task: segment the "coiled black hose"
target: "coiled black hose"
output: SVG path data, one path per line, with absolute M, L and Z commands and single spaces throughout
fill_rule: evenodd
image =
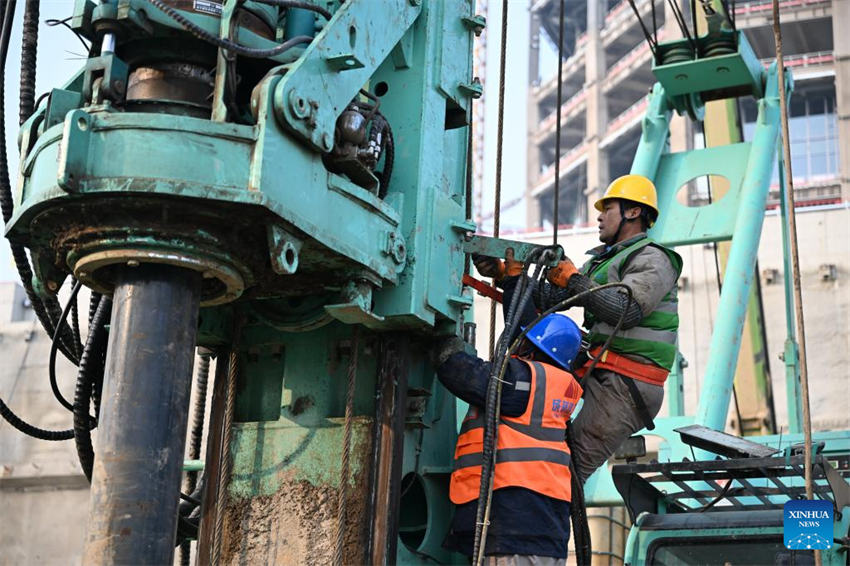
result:
M 102 383 L 104 367 L 104 353 L 106 349 L 107 339 L 106 323 L 111 315 L 112 300 L 107 296 L 103 296 L 99 301 L 81 357 L 75 391 L 73 407 L 74 419 L 74 435 L 77 452 L 81 467 L 87 479 L 91 481 L 94 458 L 94 454 L 91 439 L 91 430 L 96 423 L 96 417 L 93 418 L 89 413 L 93 392 L 99 388 L 97 384 Z M 100 407 L 97 402 L 95 409 L 96 416 Z
M 196 379 L 196 392 L 189 448 L 189 459 L 200 459 L 201 446 L 204 426 L 208 382 L 211 354 L 210 350 L 202 349 L 199 355 L 199 361 Z M 187 475 L 186 487 L 188 493 L 194 493 L 197 483 L 198 471 L 189 471 Z
M 20 79 L 19 117 L 21 125 L 31 116 L 34 110 L 38 33 L 40 0 L 26 0 L 23 25 Z
M 485 408 L 481 476 L 479 491 L 474 539 L 473 564 L 481 564 L 486 548 L 486 524 L 488 520 L 489 503 L 492 492 L 492 481 L 495 459 L 499 414 L 500 392 L 501 392 L 499 371 L 507 354 L 509 344 L 519 322 L 516 312 L 522 312 L 532 293 L 532 286 L 528 284 L 527 278 L 524 276 L 520 278 L 518 290 L 513 295 L 506 318 L 505 329 L 498 343 L 491 367 L 485 399 Z M 534 250 L 528 259 L 528 264 L 537 261 L 546 248 Z M 542 263 L 535 268 L 533 280 L 537 280 L 542 270 Z
M 576 471 L 579 465 L 577 455 L 573 453 L 572 448 L 574 444 L 572 432 L 572 427 L 568 424 L 566 431 L 566 440 L 571 452 L 571 489 L 572 495 L 570 509 L 570 516 L 572 525 L 573 541 L 576 557 L 577 566 L 590 566 L 592 557 L 592 546 L 587 516 L 583 485 Z
M 331 19 L 332 15 L 329 11 L 311 2 L 295 0 L 256 0 L 258 3 L 281 7 L 300 9 L 312 11 L 320 14 L 327 20 Z
M 79 307 L 77 298 L 75 298 L 71 305 L 71 315 L 72 323 L 71 323 L 73 334 L 75 352 L 78 358 L 81 357 L 83 347 L 81 341 L 81 334 L 79 322 Z M 76 278 L 72 278 L 72 286 L 76 286 L 77 282 Z
M 516 352 L 529 330 L 545 317 L 557 311 L 565 309 L 576 304 L 585 297 L 605 289 L 617 287 L 622 289 L 626 292 L 629 303 L 633 300 L 631 288 L 622 283 L 610 283 L 582 291 L 561 301 L 542 312 L 518 334 L 511 345 L 501 357 L 494 355 L 494 362 L 498 360 L 500 368 L 496 371 L 491 370 L 491 380 L 496 382 L 497 394 L 495 401 L 495 409 L 498 418 L 498 409 L 500 400 L 501 384 L 507 367 L 509 358 Z M 492 492 L 492 485 L 488 485 L 486 494 L 479 494 L 479 507 L 482 502 L 482 497 L 486 498 L 488 508 L 480 520 L 477 519 L 474 564 L 480 564 L 486 547 L 486 519 L 489 515 L 489 509 Z M 625 310 L 615 326 L 613 331 L 602 346 L 600 353 L 592 362 L 585 374 L 586 377 L 592 373 L 601 355 L 608 350 L 610 344 L 622 326 L 626 312 Z M 579 551 L 587 554 L 591 553 L 590 537 L 585 518 L 583 525 L 579 525 L 582 530 L 580 543 L 574 540 L 579 558 Z M 571 516 L 575 513 L 577 517 L 585 517 L 583 490 L 577 490 L 580 500 L 572 503 L 580 508 L 571 512 Z M 507 321 L 511 322 L 516 295 L 515 293 Z M 486 431 L 485 427 L 484 451 L 488 450 Z M 490 450 L 495 448 L 495 436 L 491 440 Z M 482 486 L 486 485 L 483 480 L 484 467 L 482 464 Z M 580 563 L 581 566 L 589 565 L 589 561 Z M 505 337 L 505 333 L 500 340 L 500 346 Z M 528 283 L 523 276 L 521 283 Z M 535 271 L 535 280 L 539 272 Z M 479 536 L 479 529 L 483 530 Z M 566 440 L 570 443 L 569 436 Z
M 74 437 L 74 430 L 72 429 L 57 431 L 42 429 L 29 424 L 21 419 L 0 399 L 0 415 L 12 426 L 23 433 L 35 438 L 48 441 L 59 441 L 68 440 Z
M 8 165 L 5 129 L 5 68 L 17 0 L 7 0 L 4 4 L 5 8 L 2 23 L 2 33 L 0 33 L 0 210 L 5 224 L 11 219 L 14 209 Z M 55 324 L 61 311 L 56 298 L 42 299 L 35 291 L 32 284 L 33 275 L 25 249 L 19 244 L 10 241 L 12 255 L 27 296 L 38 319 L 48 334 L 53 336 Z M 60 337 L 60 350 L 72 363 L 77 363 L 77 358 L 73 352 L 73 336 L 70 328 L 64 323 Z M 22 50 L 22 60 L 34 60 L 37 52 L 37 39 L 30 41 L 25 32 Z M 34 88 L 34 67 L 32 74 L 25 74 L 33 80 L 32 88 Z M 25 75 L 22 69 L 22 90 Z
M 59 341 L 59 328 L 57 327 L 53 334 L 48 363 L 49 381 L 54 396 L 61 405 L 73 413 L 73 405 L 64 398 L 58 387 L 56 371 L 56 357 Z M 75 301 L 82 286 L 81 282 L 77 281 L 72 290 L 68 302 L 60 315 L 59 324 L 63 323 Z

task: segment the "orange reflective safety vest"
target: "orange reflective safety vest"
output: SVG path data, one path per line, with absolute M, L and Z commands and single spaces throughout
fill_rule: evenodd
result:
M 553 498 L 567 501 L 571 500 L 570 452 L 565 439 L 566 427 L 571 414 L 582 395 L 582 388 L 570 373 L 550 365 L 522 359 L 531 369 L 530 396 L 525 412 L 519 418 L 500 416 L 493 490 L 508 487 L 522 487 Z M 483 455 L 484 411 L 471 405 L 462 425 L 456 446 L 453 471 L 450 484 L 450 500 L 456 504 L 466 503 L 478 498 Z

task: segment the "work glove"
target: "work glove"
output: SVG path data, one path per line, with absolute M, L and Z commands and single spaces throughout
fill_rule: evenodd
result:
M 546 277 L 549 282 L 559 287 L 566 288 L 571 277 L 578 273 L 578 269 L 569 258 L 566 258 L 559 262 L 557 266 L 548 271 Z
M 439 366 L 455 353 L 466 350 L 466 343 L 460 338 L 456 336 L 451 336 L 442 339 L 437 342 L 436 346 L 432 349 L 431 354 L 432 361 L 435 367 Z
M 507 248 L 505 254 L 505 261 L 492 257 L 473 254 L 472 259 L 477 271 L 481 276 L 493 278 L 498 281 L 507 276 L 516 276 L 522 273 L 525 264 L 514 259 L 514 252 L 512 248 Z

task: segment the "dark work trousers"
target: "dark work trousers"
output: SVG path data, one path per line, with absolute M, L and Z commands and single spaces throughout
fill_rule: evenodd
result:
M 571 447 L 573 459 L 577 461 L 576 472 L 582 483 L 614 453 L 623 441 L 645 426 L 640 416 L 631 393 L 625 382 L 629 378 L 608 370 L 595 369 L 592 375 L 582 379 L 581 384 L 584 389 L 583 404 L 577 416 L 571 423 L 573 438 L 573 443 Z M 643 399 L 650 416 L 655 417 L 661 408 L 664 392 L 663 387 L 635 380 L 636 385 Z

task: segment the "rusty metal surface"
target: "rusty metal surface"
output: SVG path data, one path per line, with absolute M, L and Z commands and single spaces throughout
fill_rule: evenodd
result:
M 370 497 L 371 505 L 371 522 L 369 536 L 369 563 L 376 565 L 393 564 L 396 558 L 398 535 L 400 489 L 403 461 L 403 451 L 404 431 L 407 403 L 408 352 L 406 343 L 386 337 L 381 344 L 379 358 L 378 401 L 376 405 L 376 448 L 373 454 L 373 474 Z

